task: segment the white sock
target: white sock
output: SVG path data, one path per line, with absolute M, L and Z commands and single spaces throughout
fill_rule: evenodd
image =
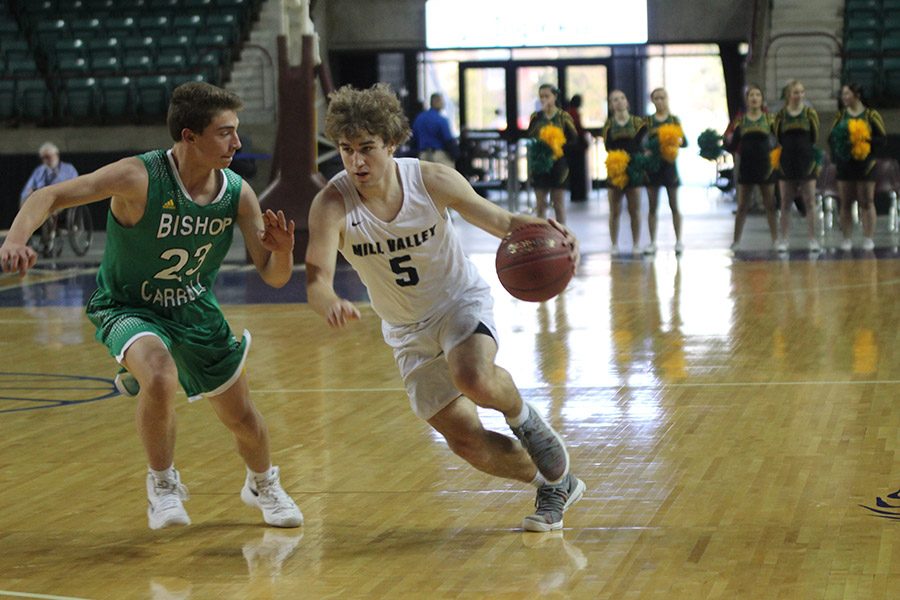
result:
M 264 472 L 258 473 L 254 471 L 247 467 L 247 471 L 250 475 L 254 482 L 261 482 L 266 481 L 270 477 L 272 470 L 271 464 Z
M 523 401 L 521 412 L 517 416 L 513 417 L 507 417 L 506 419 L 508 424 L 512 427 L 518 427 L 522 425 L 527 419 L 529 415 L 529 408 L 527 403 Z
M 164 470 L 158 471 L 152 469 L 148 467 L 150 472 L 155 478 L 158 481 L 175 481 L 176 478 L 174 464 L 168 468 Z
M 546 480 L 540 472 L 541 471 L 537 471 L 535 476 L 529 484 L 535 487 L 539 488 L 546 484 Z

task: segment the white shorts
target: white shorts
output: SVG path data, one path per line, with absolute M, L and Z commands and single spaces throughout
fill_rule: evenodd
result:
M 446 355 L 454 348 L 474 334 L 480 322 L 487 327 L 494 339 L 498 339 L 492 311 L 493 300 L 488 289 L 472 297 L 468 297 L 451 306 L 447 311 L 438 314 L 426 321 L 412 325 L 395 326 L 382 322 L 383 337 L 392 350 L 406 388 L 412 410 L 421 419 L 428 420 L 444 408 L 461 394 L 452 381 Z

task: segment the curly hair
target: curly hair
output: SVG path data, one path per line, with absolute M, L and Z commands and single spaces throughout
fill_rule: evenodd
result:
M 167 125 L 172 139 L 177 142 L 182 141 L 182 130 L 186 128 L 197 133 L 202 133 L 218 113 L 225 110 L 238 111 L 243 108 L 243 103 L 239 97 L 233 93 L 204 82 L 188 82 L 177 87 L 173 92 L 170 102 L 167 117 Z
M 366 90 L 355 89 L 347 84 L 329 95 L 329 102 L 325 119 L 325 135 L 337 144 L 341 140 L 352 140 L 367 132 L 381 138 L 385 144 L 394 146 L 404 143 L 410 136 L 410 127 L 399 100 L 387 83 L 379 83 Z

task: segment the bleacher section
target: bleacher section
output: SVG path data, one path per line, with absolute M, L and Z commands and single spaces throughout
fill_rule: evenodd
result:
M 843 45 L 844 59 L 842 77 L 843 81 L 859 83 L 864 89 L 868 102 L 893 105 L 900 104 L 900 0 L 847 0 L 845 6 Z
M 206 81 L 219 85 L 228 80 L 232 65 L 257 16 L 263 0 L 15 0 L 0 0 L 0 121 L 14 120 L 47 124 L 88 124 L 134 121 L 162 122 L 172 90 L 185 81 Z

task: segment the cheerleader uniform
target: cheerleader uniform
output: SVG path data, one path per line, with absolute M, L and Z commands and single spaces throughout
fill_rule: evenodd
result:
M 782 148 L 780 159 L 780 165 L 779 174 L 782 179 L 789 181 L 805 181 L 817 179 L 817 166 L 815 156 L 815 144 L 818 138 L 819 128 L 819 119 L 815 110 L 805 106 L 798 115 L 791 115 L 786 107 L 780 110 L 776 115 L 774 128 L 776 137 Z
M 832 126 L 832 133 L 829 139 L 832 149 L 832 158 L 836 166 L 837 174 L 837 180 L 844 181 L 874 181 L 874 174 L 875 158 L 872 151 L 864 160 L 855 160 L 850 156 L 844 157 L 838 156 L 834 149 L 833 133 L 836 126 L 843 121 L 845 126 L 850 119 L 862 119 L 868 124 L 871 131 L 871 144 L 872 148 L 886 140 L 886 132 L 883 119 L 877 111 L 867 108 L 859 115 L 850 115 L 845 107 L 836 117 Z
M 665 160 L 660 157 L 659 163 L 661 168 L 654 172 L 648 172 L 647 177 L 647 183 L 648 187 L 676 187 L 680 185 L 680 179 L 678 175 L 676 164 Z M 647 117 L 648 132 L 647 137 L 648 140 L 652 139 L 657 136 L 659 127 L 666 124 L 671 124 L 681 126 L 680 121 L 676 116 L 669 114 L 667 118 L 661 121 L 657 119 L 655 115 L 651 115 Z M 687 147 L 687 141 L 684 137 L 680 147 Z
M 773 171 L 770 158 L 770 152 L 773 147 L 773 117 L 767 113 L 762 113 L 756 120 L 744 115 L 736 119 L 732 126 L 733 133 L 728 149 L 733 153 L 739 154 L 738 184 L 747 185 L 759 185 L 773 183 Z
M 647 133 L 647 120 L 636 116 L 630 116 L 627 122 L 622 126 L 617 123 L 614 116 L 610 116 L 601 131 L 605 146 L 608 152 L 615 150 L 623 150 L 631 157 L 642 152 L 642 142 Z M 625 189 L 641 187 L 645 186 L 645 181 L 629 181 Z
M 540 131 L 545 125 L 552 125 L 561 129 L 564 133 L 567 145 L 572 143 L 577 137 L 576 129 L 572 118 L 566 111 L 559 110 L 549 119 L 542 110 L 532 114 L 527 132 L 528 137 L 538 140 Z M 559 158 L 555 160 L 551 169 L 545 173 L 531 173 L 532 187 L 539 189 L 566 189 L 569 171 L 565 154 Z

